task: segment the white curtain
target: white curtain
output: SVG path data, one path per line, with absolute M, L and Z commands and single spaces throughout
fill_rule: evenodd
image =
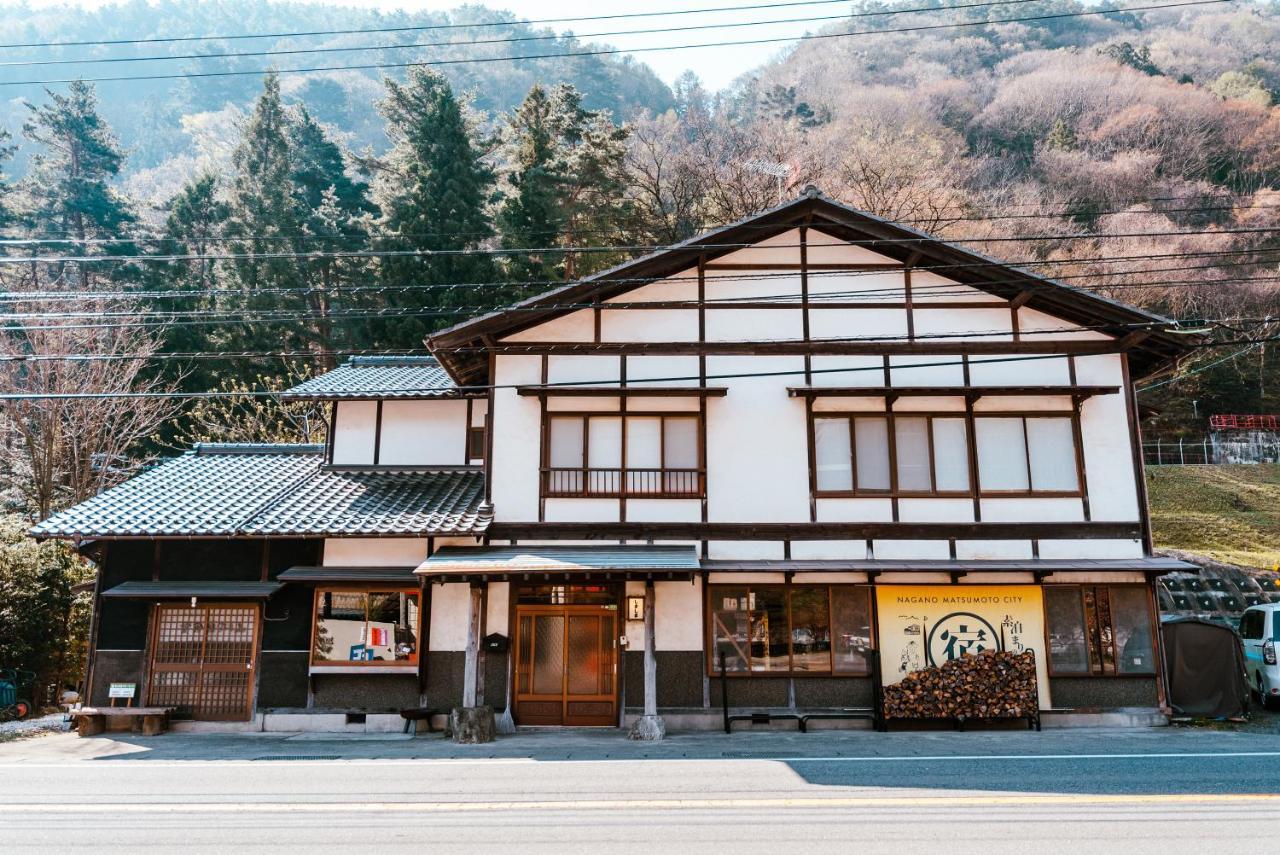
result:
M 890 479 L 887 420 L 881 417 L 855 418 L 855 446 L 857 465 L 857 488 L 863 490 L 888 490 L 890 486 Z
M 816 486 L 819 491 L 845 491 L 852 489 L 852 467 L 849 422 L 848 418 L 818 418 L 814 420 L 815 438 Z
M 1074 440 L 1071 418 L 1028 418 L 1026 422 L 1027 440 L 1030 452 L 1030 465 L 1032 489 L 1042 491 L 1076 491 L 1078 486 Z
M 965 421 L 961 418 L 934 418 L 933 423 L 933 447 L 936 487 L 938 491 L 967 491 L 969 487 L 968 452 Z
M 1029 487 L 1026 460 L 1023 419 L 1019 417 L 1005 418 L 980 418 L 975 421 L 980 485 L 983 490 L 1002 491 L 1025 491 Z

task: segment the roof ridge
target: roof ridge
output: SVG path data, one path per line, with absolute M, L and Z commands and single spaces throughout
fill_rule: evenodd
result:
M 404 354 L 402 355 L 357 355 L 349 357 L 345 364 L 353 366 L 404 365 L 439 365 L 438 360 L 434 356 L 427 354 L 420 355 Z
M 200 455 L 265 454 L 319 454 L 324 452 L 325 444 L 307 443 L 263 443 L 197 442 L 185 453 Z

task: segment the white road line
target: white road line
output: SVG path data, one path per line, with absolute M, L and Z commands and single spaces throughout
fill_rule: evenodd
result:
M 340 802 L 91 803 L 0 804 L 0 816 L 16 814 L 111 814 L 338 813 L 342 812 L 449 813 L 515 811 L 598 811 L 641 810 L 800 808 L 804 809 L 909 807 L 914 808 L 1018 806 L 1104 806 L 1261 804 L 1280 804 L 1280 795 L 1259 793 L 1232 794 L 1136 794 L 1132 795 L 1070 794 L 942 796 L 793 797 L 735 798 L 679 798 L 438 802 Z
M 983 762 L 1066 760 L 1198 759 L 1280 758 L 1280 751 L 1245 751 L 1241 752 L 1180 752 L 1101 754 L 924 755 L 860 756 L 810 756 L 657 757 L 620 755 L 608 758 L 575 759 L 569 758 L 405 758 L 316 760 L 214 760 L 199 758 L 188 760 L 147 760 L 140 757 L 130 763 L 128 755 L 55 762 L 21 762 L 0 763 L 0 769 L 70 768 L 133 769 L 188 767 L 197 764 L 215 765 L 221 768 L 242 767 L 313 766 L 320 767 L 327 763 L 340 763 L 346 766 L 377 766 L 389 764 L 407 764 L 441 766 L 501 765 L 544 765 L 556 763 L 586 764 L 651 762 L 670 763 L 714 762 L 857 763 Z

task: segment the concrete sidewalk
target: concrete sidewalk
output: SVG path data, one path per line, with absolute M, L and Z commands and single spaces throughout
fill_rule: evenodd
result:
M 1255 752 L 1280 754 L 1280 740 L 1270 733 L 1175 727 L 1145 730 L 1104 730 L 951 732 L 944 731 L 881 733 L 865 731 L 701 733 L 678 734 L 658 743 L 629 741 L 623 731 L 612 729 L 525 729 L 487 745 L 458 745 L 440 735 L 277 733 L 214 734 L 168 733 L 154 738 L 122 733 L 82 739 L 72 734 L 51 734 L 0 745 L 0 764 L 25 763 L 183 761 L 427 760 L 518 759 L 553 761 L 824 758 L 829 757 L 1102 756 Z

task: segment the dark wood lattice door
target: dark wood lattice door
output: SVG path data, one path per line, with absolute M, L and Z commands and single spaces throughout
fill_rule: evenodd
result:
M 253 671 L 256 659 L 258 632 L 258 606 L 242 604 L 196 605 L 157 605 L 153 626 L 152 653 L 147 704 L 177 707 L 176 717 L 199 720 L 229 721 L 248 720 L 252 715 Z
M 590 605 L 517 606 L 515 718 L 520 725 L 614 726 L 618 724 L 617 689 L 617 611 L 608 607 Z

